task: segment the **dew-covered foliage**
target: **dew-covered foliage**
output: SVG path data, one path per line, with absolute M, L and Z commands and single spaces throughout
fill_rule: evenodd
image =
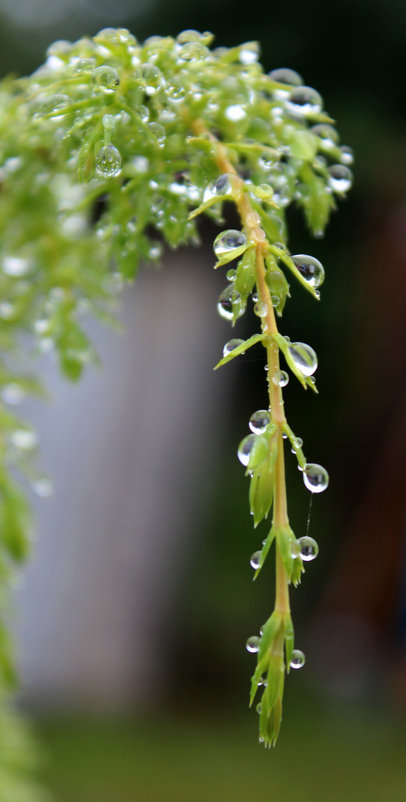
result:
M 293 434 L 282 412 L 282 391 L 290 375 L 279 367 L 279 353 L 304 387 L 315 389 L 316 354 L 309 345 L 280 336 L 275 323 L 289 296 L 288 278 L 293 277 L 318 300 L 325 268 L 311 255 L 290 253 L 284 212 L 291 203 L 300 207 L 314 236 L 321 236 L 337 199 L 351 187 L 351 148 L 339 145 L 339 137 L 318 93 L 293 70 L 278 67 L 267 74 L 259 62 L 259 48 L 255 41 L 234 48 L 214 47 L 212 34 L 186 30 L 177 37 L 151 37 L 142 44 L 126 29 L 105 29 L 95 36 L 74 42 L 58 41 L 49 48 L 45 63 L 29 77 L 4 79 L 0 86 L 0 388 L 1 395 L 0 514 L 0 569 L 4 578 L 27 556 L 31 535 L 29 508 L 15 476 L 15 468 L 27 476 L 35 492 L 46 498 L 52 491 L 51 480 L 39 473 L 32 458 L 37 446 L 37 433 L 13 411 L 26 394 L 43 392 L 34 374 L 17 369 L 24 348 L 32 361 L 34 354 L 54 352 L 65 376 L 77 381 L 87 363 L 97 358 L 81 324 L 84 313 L 110 320 L 113 296 L 136 276 L 140 263 L 159 262 L 165 245 L 199 244 L 198 214 L 205 214 L 221 225 L 223 202 L 234 201 L 241 216 L 241 230 L 222 231 L 213 243 L 219 269 L 226 265 L 226 285 L 218 301 L 218 313 L 234 325 L 252 300 L 261 330 L 246 341 L 234 338 L 225 345 L 221 366 L 259 342 L 267 349 L 270 410 L 260 410 L 251 417 L 251 432 L 240 445 L 239 456 L 250 477 L 250 503 L 255 525 L 268 516 L 275 499 L 272 528 L 261 549 L 250 560 L 258 574 L 272 543 L 276 542 L 276 561 L 280 568 L 275 611 L 257 639 L 250 638 L 249 650 L 258 653 L 252 698 L 261 687 L 260 736 L 266 745 L 275 743 L 279 729 L 285 665 L 299 668 L 301 651 L 293 651 L 293 634 L 288 605 L 287 584 L 298 582 L 305 562 L 317 554 L 316 544 L 297 542 L 289 526 L 283 498 L 285 490 L 282 435 L 290 440 L 307 488 L 316 493 L 328 486 L 327 472 L 320 466 L 305 462 L 301 440 Z M 12 673 L 12 663 L 4 634 L 0 653 L 5 681 Z

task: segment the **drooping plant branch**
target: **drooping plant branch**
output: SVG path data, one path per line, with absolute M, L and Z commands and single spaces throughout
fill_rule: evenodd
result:
M 0 467 L 1 562 L 3 576 L 26 557 L 31 534 L 27 500 L 13 477 L 16 468 L 27 476 L 35 491 L 44 497 L 51 492 L 50 479 L 39 474 L 31 457 L 38 443 L 35 431 L 10 410 L 29 392 L 42 392 L 34 374 L 15 369 L 15 356 L 27 349 L 27 332 L 34 338 L 34 351 L 56 353 L 63 373 L 75 381 L 95 355 L 82 327 L 81 316 L 91 313 L 109 319 L 112 296 L 135 277 L 140 261 L 159 261 L 164 241 L 171 247 L 199 240 L 196 219 L 202 213 L 221 224 L 223 203 L 233 201 L 240 215 L 241 230 L 223 230 L 215 239 L 216 268 L 226 265 L 228 284 L 217 302 L 220 315 L 235 325 L 252 298 L 262 326 L 248 341 L 235 338 L 226 343 L 218 368 L 260 342 L 267 352 L 269 408 L 254 412 L 250 420 L 251 433 L 241 441 L 238 454 L 250 478 L 249 501 L 255 527 L 272 512 L 272 524 L 260 550 L 250 558 L 257 577 L 275 541 L 276 587 L 275 609 L 258 636 L 249 638 L 247 648 L 258 655 L 252 683 L 251 703 L 260 689 L 260 738 L 267 746 L 276 743 L 281 719 L 285 672 L 304 664 L 304 655 L 294 648 L 288 584 L 298 584 L 305 562 L 317 556 L 317 543 L 307 536 L 297 539 L 289 525 L 285 485 L 284 437 L 291 443 L 308 490 L 318 493 L 327 487 L 329 477 L 322 466 L 306 462 L 300 441 L 286 422 L 282 392 L 290 377 L 280 366 L 280 354 L 304 388 L 316 389 L 313 375 L 317 367 L 317 356 L 308 344 L 291 342 L 279 333 L 276 321 L 289 297 L 288 272 L 317 300 L 324 275 L 323 265 L 311 255 L 289 253 L 284 209 L 292 202 L 302 207 L 311 231 L 321 236 L 337 197 L 351 188 L 351 149 L 341 146 L 331 119 L 322 111 L 322 97 L 292 70 L 277 69 L 266 75 L 258 61 L 258 45 L 251 41 L 238 47 L 210 49 L 213 35 L 184 30 L 178 37 L 152 37 L 141 45 L 126 29 L 105 29 L 92 39 L 56 43 L 49 49 L 46 63 L 27 79 L 6 79 L 0 86 L 0 321 L 1 450 Z M 9 651 L 3 648 L 3 675 L 10 671 Z

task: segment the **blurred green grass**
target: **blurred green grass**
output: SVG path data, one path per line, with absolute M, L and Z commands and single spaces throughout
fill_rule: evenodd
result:
M 131 722 L 104 719 L 92 720 L 46 720 L 38 725 L 48 756 L 44 778 L 52 790 L 57 802 L 200 802 L 246 802 L 260 798 L 288 802 L 402 802 L 406 799 L 406 734 L 404 723 L 377 711 L 340 705 L 328 708 L 313 700 L 291 700 L 277 749 L 266 751 L 256 741 L 255 714 L 243 714 L 236 718 L 204 711 L 160 714 Z

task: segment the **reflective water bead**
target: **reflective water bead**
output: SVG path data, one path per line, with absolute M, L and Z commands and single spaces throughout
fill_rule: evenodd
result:
M 151 122 L 147 124 L 150 131 L 159 143 L 163 143 L 166 135 L 164 127 L 159 123 L 155 122 Z
M 327 489 L 329 482 L 329 477 L 325 468 L 319 464 L 311 463 L 307 463 L 303 472 L 303 481 L 308 490 L 313 493 L 320 493 Z
M 53 493 L 54 489 L 52 480 L 48 477 L 46 475 L 42 475 L 33 480 L 31 484 L 33 490 L 39 497 L 46 498 L 50 497 Z
M 272 377 L 272 382 L 277 386 L 284 387 L 288 384 L 289 380 L 289 374 L 284 371 L 280 370 L 275 373 Z
M 332 190 L 338 193 L 343 193 L 347 191 L 351 188 L 353 180 L 353 175 L 350 169 L 344 165 L 340 164 L 336 164 L 331 166 L 328 170 L 329 176 L 329 183 Z
M 224 112 L 224 116 L 229 120 L 233 122 L 238 122 L 244 119 L 247 115 L 247 113 L 243 106 L 239 105 L 231 105 L 226 108 Z
M 23 401 L 25 397 L 25 393 L 23 389 L 19 384 L 13 382 L 6 385 L 2 388 L 1 395 L 2 400 L 6 403 L 14 406 L 19 404 Z
M 274 81 L 278 83 L 285 84 L 292 86 L 299 86 L 303 84 L 303 80 L 299 73 L 289 68 L 277 68 L 268 73 L 269 77 Z
M 248 652 L 252 653 L 256 653 L 259 651 L 260 643 L 260 638 L 257 636 L 252 636 L 247 639 L 246 644 L 246 648 Z
M 294 669 L 298 669 L 304 666 L 305 662 L 305 657 L 304 653 L 300 650 L 294 649 L 291 656 L 290 667 Z
M 245 43 L 240 49 L 239 54 L 239 60 L 241 64 L 245 65 L 249 65 L 254 63 L 258 60 L 259 54 L 259 50 L 258 43 L 254 41 Z
M 232 320 L 234 315 L 234 304 L 237 304 L 241 299 L 240 295 L 233 290 L 232 287 L 227 287 L 220 295 L 218 300 L 217 307 L 218 314 L 225 320 Z
M 286 106 L 288 110 L 297 115 L 303 116 L 312 115 L 320 113 L 322 106 L 322 99 L 319 93 L 311 87 L 301 86 L 294 89 L 289 95 L 286 101 Z
M 229 229 L 219 234 L 216 238 L 213 245 L 214 253 L 219 257 L 225 254 L 229 254 L 234 250 L 243 246 L 248 242 L 245 236 L 240 230 Z
M 147 122 L 149 118 L 150 114 L 148 107 L 144 105 L 140 104 L 133 107 L 133 111 L 136 116 L 140 118 L 142 122 Z
M 265 317 L 267 313 L 267 307 L 266 303 L 260 301 L 254 304 L 254 313 L 260 317 Z
M 343 164 L 348 165 L 352 164 L 354 160 L 354 154 L 352 148 L 344 145 L 340 147 L 341 161 Z
M 160 70 L 155 66 L 151 64 L 145 64 L 140 67 L 140 72 L 145 83 L 145 93 L 150 96 L 156 93 L 162 82 L 162 74 Z
M 187 29 L 177 34 L 176 41 L 179 45 L 183 45 L 190 42 L 200 42 L 202 38 L 202 34 L 198 31 L 193 29 Z
M 255 434 L 262 434 L 271 421 L 271 416 L 268 410 L 258 410 L 252 414 L 249 420 L 249 427 L 251 431 Z
M 265 151 L 258 157 L 258 164 L 259 168 L 265 171 L 271 170 L 275 163 L 275 158 L 269 154 L 270 153 Z
M 121 155 L 118 149 L 112 145 L 105 145 L 97 153 L 95 162 L 96 168 L 96 172 L 103 177 L 112 177 L 120 175 L 122 162 Z
M 319 548 L 317 542 L 312 538 L 308 536 L 303 537 L 298 539 L 297 543 L 300 549 L 300 556 L 302 560 L 306 562 L 314 560 L 318 556 Z
M 237 272 L 235 269 L 231 268 L 227 271 L 226 276 L 227 280 L 231 282 L 233 282 L 236 280 L 237 276 Z
M 324 148 L 329 149 L 333 148 L 338 142 L 339 136 L 337 130 L 332 126 L 328 124 L 322 123 L 311 127 L 311 132 L 319 137 Z
M 289 345 L 288 351 L 297 369 L 305 376 L 311 376 L 316 371 L 318 364 L 317 356 L 314 350 L 308 345 L 304 343 L 296 342 Z
M 236 338 L 229 341 L 224 345 L 223 350 L 223 357 L 225 357 L 229 355 L 232 351 L 244 344 L 244 340 L 237 338 Z
M 199 41 L 195 41 L 186 43 L 179 48 L 178 53 L 178 57 L 179 59 L 187 62 L 192 61 L 199 61 L 207 58 L 209 54 L 208 48 Z
M 303 442 L 302 438 L 298 437 L 295 437 L 292 442 L 293 445 L 295 449 L 299 449 L 303 446 Z
M 250 564 L 252 568 L 257 569 L 260 567 L 262 552 L 259 550 L 252 554 L 251 558 L 250 559 Z
M 97 68 L 96 68 L 93 74 L 94 80 L 98 85 L 109 92 L 113 91 L 119 86 L 120 82 L 119 74 L 116 69 L 107 65 L 103 65 Z
M 251 434 L 247 436 L 240 442 L 237 453 L 238 458 L 242 465 L 247 466 L 248 464 L 250 454 L 256 438 L 255 434 Z
M 236 177 L 232 174 L 221 174 L 218 178 L 209 184 L 204 191 L 202 199 L 204 203 L 216 197 L 231 195 L 236 187 L 237 182 Z
M 292 260 L 309 286 L 316 288 L 320 286 L 323 282 L 325 277 L 325 272 L 323 266 L 320 261 L 310 255 L 302 254 L 296 254 L 291 257 Z
M 26 258 L 9 255 L 4 257 L 2 265 L 3 272 L 8 276 L 18 278 L 26 275 L 30 272 L 32 265 L 30 261 Z

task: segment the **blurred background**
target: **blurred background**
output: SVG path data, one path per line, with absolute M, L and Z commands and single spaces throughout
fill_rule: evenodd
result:
M 406 87 L 404 63 L 406 8 L 403 0 L 338 0 L 245 7 L 230 1 L 138 0 L 0 0 L 0 74 L 32 72 L 44 59 L 45 47 L 55 39 L 75 39 L 108 26 L 126 26 L 141 40 L 153 34 L 175 35 L 184 28 L 214 31 L 217 45 L 229 46 L 251 39 L 260 39 L 265 70 L 289 65 L 320 91 L 345 143 L 355 148 L 355 187 L 330 222 L 325 240 L 311 240 L 298 214 L 289 213 L 291 251 L 313 254 L 325 264 L 327 277 L 320 306 L 294 286 L 281 331 L 312 345 L 319 355 L 318 397 L 308 396 L 290 382 L 285 394 L 291 427 L 303 438 L 307 458 L 327 466 L 332 484 L 326 494 L 314 498 L 309 532 L 320 544 L 320 555 L 292 596 L 297 646 L 307 652 L 306 668 L 287 682 L 285 719 L 278 749 L 266 754 L 256 742 L 256 716 L 247 710 L 248 682 L 254 665 L 243 644 L 268 616 L 274 598 L 271 565 L 253 586 L 249 559 L 264 535 L 252 532 L 247 503 L 247 482 L 234 454 L 253 411 L 266 405 L 263 357 L 254 352 L 213 375 L 212 370 L 231 331 L 214 310 L 223 279 L 212 271 L 211 244 L 215 231 L 203 225 L 204 248 L 165 255 L 162 272 L 145 270 L 120 304 L 121 334 L 89 326 L 103 362 L 102 371 L 90 370 L 79 388 L 66 385 L 48 362 L 42 368 L 54 401 L 46 405 L 32 402 L 26 411 L 41 431 L 43 465 L 55 480 L 55 496 L 37 503 L 38 538 L 35 554 L 17 592 L 15 620 L 22 677 L 21 705 L 33 715 L 46 747 L 45 778 L 61 802 L 188 802 L 247 801 L 261 794 L 283 794 L 284 799 L 400 802 L 406 794 L 406 496 L 404 491 L 406 375 Z M 287 461 L 291 519 L 297 537 L 305 533 L 309 501 L 292 459 Z M 251 334 L 255 321 L 247 317 L 234 332 L 237 337 Z

